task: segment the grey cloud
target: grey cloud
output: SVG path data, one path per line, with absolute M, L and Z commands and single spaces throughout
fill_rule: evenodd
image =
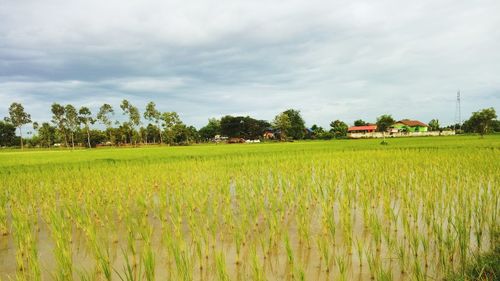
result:
M 309 125 L 316 123 L 325 126 L 334 118 L 351 122 L 359 118 L 371 120 L 382 113 L 393 113 L 397 118 L 410 117 L 427 121 L 438 117 L 444 124 L 453 122 L 455 92 L 462 89 L 464 115 L 486 106 L 498 106 L 500 93 L 500 55 L 499 2 L 494 0 L 466 1 L 342 1 L 200 1 L 124 1 L 0 0 L 0 105 L 0 116 L 6 115 L 8 104 L 20 100 L 36 119 L 45 120 L 50 118 L 49 106 L 53 102 L 71 103 L 89 106 L 95 110 L 104 102 L 117 106 L 125 97 L 142 108 L 150 100 L 155 101 L 161 110 L 177 110 L 186 121 L 201 127 L 209 117 L 230 114 L 243 114 L 271 120 L 279 111 L 292 107 L 300 109 Z

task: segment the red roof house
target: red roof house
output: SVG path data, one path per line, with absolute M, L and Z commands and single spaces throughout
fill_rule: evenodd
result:
M 353 126 L 348 128 L 348 132 L 351 133 L 368 133 L 375 132 L 377 128 L 377 126 L 375 125 L 368 125 L 364 126 Z

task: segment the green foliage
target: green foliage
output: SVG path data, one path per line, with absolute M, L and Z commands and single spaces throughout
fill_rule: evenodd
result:
M 440 126 L 439 121 L 438 119 L 433 119 L 428 123 L 430 131 L 438 131 L 440 130 Z
M 282 113 L 278 115 L 277 115 L 272 123 L 274 128 L 278 130 L 279 130 L 279 134 L 281 139 L 284 140 L 287 138 L 288 134 L 292 127 L 291 121 L 289 115 L 285 114 L 286 113 Z
M 32 122 L 30 114 L 26 113 L 22 104 L 14 102 L 10 105 L 9 110 L 9 118 L 5 119 L 19 129 L 20 135 L 21 144 L 21 148 L 23 148 L 23 144 L 22 127 L 24 125 Z
M 338 120 L 336 120 L 330 123 L 331 130 L 330 131 L 334 136 L 336 138 L 341 138 L 347 136 L 348 126 L 347 124 L 342 121 Z
M 66 147 L 68 146 L 67 133 L 67 122 L 65 114 L 65 107 L 57 103 L 53 103 L 51 107 L 52 117 L 52 121 L 57 127 L 57 128 L 59 135 L 63 136 L 65 145 Z
M 199 131 L 200 137 L 203 141 L 207 141 L 214 138 L 216 135 L 220 135 L 222 133 L 221 128 L 221 121 L 215 118 L 212 118 L 208 120 L 208 124 L 200 129 Z
M 262 120 L 257 120 L 248 116 L 245 117 L 241 116 L 236 116 L 236 117 L 227 115 L 221 118 L 220 123 L 220 130 L 222 135 L 233 138 L 257 139 L 261 138 L 263 131 L 271 125 L 267 122 Z M 213 124 L 214 130 L 216 124 Z
M 478 254 L 474 256 L 466 267 L 462 272 L 458 273 L 453 273 L 445 280 L 454 281 L 463 281 L 482 280 L 489 281 L 500 280 L 500 244 L 497 244 L 495 248 L 490 252 L 483 254 Z
M 315 124 L 311 127 L 312 133 L 312 138 L 316 139 L 325 140 L 329 140 L 333 138 L 334 137 L 332 133 L 330 131 L 326 131 L 321 127 Z
M 12 124 L 8 122 L 5 122 L 0 120 L 0 147 L 7 146 L 12 146 L 16 144 L 16 137 L 15 133 L 16 127 Z
M 70 136 L 71 142 L 71 144 L 73 148 L 75 147 L 75 143 L 74 139 L 75 137 L 75 133 L 79 126 L 79 122 L 78 115 L 76 108 L 73 105 L 70 104 L 66 105 L 64 109 L 65 113 L 66 126 L 68 130 Z
M 258 145 L 203 145 L 191 147 L 150 147 L 138 149 L 98 149 L 83 151 L 0 151 L 0 232 L 9 232 L 0 238 L 0 242 L 14 246 L 8 251 L 0 251 L 0 259 L 13 262 L 19 267 L 5 269 L 0 274 L 2 279 L 39 280 L 55 278 L 71 280 L 70 275 L 82 280 L 193 280 L 203 276 L 204 280 L 230 279 L 251 280 L 299 279 L 318 280 L 358 278 L 380 280 L 402 279 L 407 280 L 443 279 L 451 271 L 461 271 L 458 267 L 462 261 L 472 262 L 476 254 L 492 251 L 500 212 L 498 200 L 500 136 L 492 135 L 482 139 L 474 136 L 391 139 L 391 146 L 381 147 L 377 138 L 356 141 L 273 143 Z M 126 249 L 126 254 L 120 255 L 120 249 Z M 479 249 L 476 241 L 484 241 Z M 90 273 L 75 277 L 80 272 Z
M 386 132 L 396 121 L 391 117 L 393 116 L 389 115 L 385 114 L 386 115 L 381 115 L 381 116 L 377 118 L 377 123 L 376 121 L 377 126 L 377 130 L 380 132 Z
M 128 116 L 128 121 L 123 123 L 121 129 L 126 133 L 127 137 L 125 140 L 137 144 L 138 140 L 137 133 L 135 129 L 135 127 L 139 126 L 140 122 L 140 114 L 138 108 L 134 106 L 127 100 L 123 100 L 120 106 L 122 110 L 124 115 Z
M 112 122 L 109 116 L 114 114 L 114 111 L 111 105 L 107 104 L 103 104 L 100 108 L 98 113 L 96 117 L 99 122 L 104 125 L 108 128 L 111 127 L 112 123 Z
M 369 124 L 363 120 L 359 119 L 355 121 L 354 122 L 354 126 L 365 126 Z
M 149 121 L 154 122 L 156 129 L 161 132 L 159 132 L 160 139 L 160 143 L 164 142 L 163 141 L 163 140 L 160 127 L 160 123 L 162 115 L 161 112 L 156 109 L 156 105 L 155 103 L 151 101 L 146 105 L 146 109 L 144 113 L 144 118 Z
M 45 122 L 38 128 L 39 144 L 42 147 L 49 147 L 53 145 L 55 141 L 56 137 L 56 128 L 52 126 L 49 123 Z
M 297 140 L 303 139 L 305 135 L 305 122 L 302 117 L 299 110 L 291 109 L 286 110 L 282 113 L 286 115 L 289 117 L 290 125 L 290 126 L 286 131 L 286 136 L 294 139 Z
M 496 120 L 497 116 L 494 108 L 487 108 L 476 112 L 473 112 L 471 117 L 466 121 L 464 123 L 463 128 L 465 132 L 473 132 L 478 133 L 482 136 L 493 131 L 496 124 Z
M 84 125 L 87 136 L 87 143 L 89 148 L 91 148 L 92 147 L 90 139 L 90 125 L 94 124 L 96 120 L 92 117 L 92 114 L 89 108 L 85 107 L 81 107 L 79 110 L 78 115 L 78 119 L 79 123 Z

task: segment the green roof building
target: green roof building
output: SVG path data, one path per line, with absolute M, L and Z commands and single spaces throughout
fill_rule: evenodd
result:
M 404 119 L 399 121 L 394 124 L 393 124 L 392 128 L 396 129 L 401 132 L 427 132 L 428 130 L 428 125 L 422 122 L 415 120 Z

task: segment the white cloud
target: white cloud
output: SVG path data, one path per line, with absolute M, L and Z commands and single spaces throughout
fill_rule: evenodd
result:
M 156 101 L 161 110 L 178 110 L 187 122 L 202 126 L 209 117 L 227 114 L 245 114 L 270 119 L 281 110 L 292 107 L 300 109 L 309 124 L 316 123 L 325 126 L 333 119 L 353 120 L 360 118 L 372 120 L 382 113 L 392 113 L 398 118 L 409 117 L 428 121 L 433 118 L 440 118 L 442 123 L 453 122 L 455 92 L 462 89 L 464 115 L 483 107 L 499 105 L 500 41 L 500 2 L 495 0 L 465 1 L 401 1 L 393 0 L 371 1 L 344 1 L 300 0 L 284 1 L 170 1 L 140 0 L 126 1 L 0 0 L 0 105 L 0 116 L 6 115 L 9 102 L 22 101 L 35 118 L 50 119 L 49 105 L 53 102 L 72 103 L 96 108 L 105 101 L 117 106 L 124 97 L 141 106 L 150 100 Z

